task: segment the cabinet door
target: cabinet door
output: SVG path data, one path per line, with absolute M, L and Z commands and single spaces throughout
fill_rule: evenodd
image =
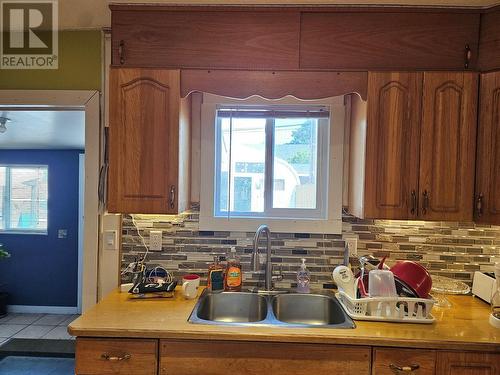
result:
M 160 375 L 172 374 L 193 375 L 232 375 L 236 374 L 257 375 L 286 375 L 299 373 L 306 374 L 347 374 L 366 375 L 370 374 L 371 362 L 371 351 L 369 347 L 292 343 L 237 342 L 225 341 L 203 340 L 194 341 L 185 340 L 161 340 L 160 345 Z
M 110 88 L 109 169 L 108 212 L 143 213 L 172 213 L 176 211 L 175 193 L 177 186 L 178 164 L 180 71 L 176 70 L 157 70 L 112 68 L 110 74 Z
M 493 224 L 500 224 L 500 194 L 498 194 L 498 187 L 500 187 L 500 72 L 481 74 L 480 107 L 480 112 L 478 132 L 478 139 L 476 183 L 476 194 L 475 219 L 477 222 Z
M 368 90 L 368 106 L 366 148 L 365 189 L 365 218 L 403 219 L 415 218 L 417 214 L 417 209 L 420 126 L 422 73 L 369 73 Z
M 433 350 L 409 349 L 391 348 L 374 348 L 373 353 L 374 356 L 372 368 L 372 375 L 388 375 L 408 373 L 419 375 L 435 375 L 436 357 L 436 352 Z
M 440 352 L 437 356 L 437 362 L 436 373 L 440 375 L 500 375 L 500 355 L 498 354 L 455 352 Z
M 476 73 L 443 73 L 424 73 L 423 96 L 423 112 L 421 134 L 420 173 L 420 218 L 428 220 L 461 221 L 472 221 L 475 165 L 478 78 Z

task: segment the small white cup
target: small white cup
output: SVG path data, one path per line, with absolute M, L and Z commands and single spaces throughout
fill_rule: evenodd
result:
M 197 297 L 197 291 L 200 284 L 200 276 L 195 274 L 188 274 L 183 277 L 182 292 L 184 298 L 189 299 L 193 299 Z

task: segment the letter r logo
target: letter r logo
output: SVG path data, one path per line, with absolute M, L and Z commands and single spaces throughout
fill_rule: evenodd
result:
M 4 1 L 2 4 L 2 39 L 3 53 L 8 54 L 52 54 L 54 22 L 53 15 L 53 1 L 48 1 L 38 2 L 34 1 L 30 2 L 18 1 Z

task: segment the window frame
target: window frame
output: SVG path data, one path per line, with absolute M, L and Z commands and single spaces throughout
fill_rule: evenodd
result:
M 343 96 L 318 100 L 301 100 L 290 96 L 280 99 L 266 99 L 256 96 L 245 99 L 233 99 L 212 94 L 204 93 L 201 107 L 201 172 L 200 205 L 200 230 L 247 231 L 253 231 L 261 224 L 268 224 L 272 231 L 295 233 L 299 232 L 340 234 L 342 229 L 341 215 L 342 211 L 343 161 L 343 152 L 345 109 Z M 216 150 L 217 136 L 216 110 L 221 106 L 233 106 L 235 105 L 317 105 L 328 106 L 330 110 L 330 123 L 327 129 L 329 136 L 323 139 L 329 151 L 329 156 L 319 153 L 318 158 L 318 165 L 324 165 L 326 159 L 328 165 L 326 175 L 319 175 L 323 169 L 318 167 L 318 175 L 317 184 L 324 188 L 327 183 L 329 188 L 324 195 L 326 202 L 322 202 L 318 194 L 317 209 L 321 211 L 321 216 L 311 217 L 288 217 L 296 210 L 303 212 L 308 209 L 271 209 L 284 217 L 273 217 L 259 216 L 263 214 L 239 216 L 235 215 L 228 217 L 215 215 L 215 194 L 217 181 L 216 174 Z M 266 190 L 274 188 L 271 174 L 270 183 Z
M 46 168 L 47 172 L 47 190 L 48 188 L 49 164 L 18 164 L 0 163 L 0 168 L 6 167 L 6 182 L 5 180 L 6 193 L 4 197 L 0 197 L 3 201 L 2 211 L 3 209 L 2 221 L 4 225 L 4 229 L 0 228 L 0 234 L 16 234 L 39 235 L 48 235 L 49 219 L 49 197 L 48 190 L 47 193 L 47 224 L 45 229 L 34 229 L 24 228 L 22 229 L 10 228 L 11 200 L 10 201 L 11 181 L 11 175 L 10 170 L 13 169 Z M 9 213 L 5 214 L 6 210 Z

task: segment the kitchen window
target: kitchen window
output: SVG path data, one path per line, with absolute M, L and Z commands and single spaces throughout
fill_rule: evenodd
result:
M 47 229 L 47 222 L 48 182 L 48 166 L 29 166 L 7 165 L 0 165 L 0 232 L 7 232 L 46 233 Z
M 254 230 L 258 223 L 267 223 L 275 231 L 338 233 L 340 229 L 342 169 L 341 157 L 342 153 L 344 106 L 342 99 L 315 101 L 302 101 L 291 98 L 276 100 L 257 98 L 242 100 L 231 99 L 205 94 L 202 107 L 202 171 L 200 229 L 205 230 Z

